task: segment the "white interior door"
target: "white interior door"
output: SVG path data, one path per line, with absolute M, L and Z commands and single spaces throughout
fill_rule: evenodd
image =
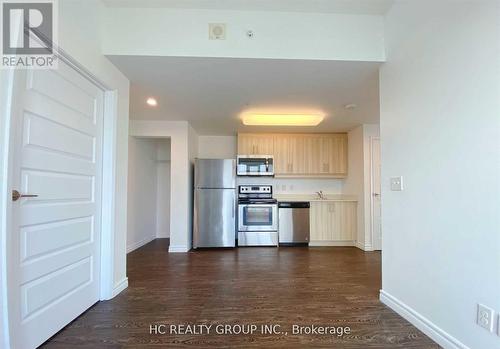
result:
M 381 218 L 381 169 L 380 146 L 380 139 L 376 138 L 373 138 L 371 143 L 372 157 L 371 165 L 372 187 L 372 223 L 373 250 L 382 250 L 382 241 Z
M 42 343 L 99 300 L 100 240 L 101 229 L 102 135 L 104 92 L 61 61 L 57 70 L 34 70 L 17 73 L 14 85 L 11 148 L 14 152 L 12 162 L 12 189 L 22 194 L 36 195 L 36 197 L 22 197 L 12 202 L 13 220 L 8 238 L 9 298 L 9 316 L 13 348 L 34 348 Z

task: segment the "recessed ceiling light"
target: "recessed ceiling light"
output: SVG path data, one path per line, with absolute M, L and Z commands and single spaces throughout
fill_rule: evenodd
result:
M 242 121 L 244 125 L 261 126 L 316 126 L 323 120 L 324 116 L 317 114 L 246 114 L 242 116 Z
M 152 97 L 148 97 L 150 98 L 147 98 L 146 103 L 150 106 L 157 106 L 158 104 L 156 99 Z

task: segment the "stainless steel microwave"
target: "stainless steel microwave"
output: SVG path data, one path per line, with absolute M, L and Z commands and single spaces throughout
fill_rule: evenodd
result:
M 237 158 L 237 176 L 274 176 L 274 160 L 272 155 L 238 155 Z

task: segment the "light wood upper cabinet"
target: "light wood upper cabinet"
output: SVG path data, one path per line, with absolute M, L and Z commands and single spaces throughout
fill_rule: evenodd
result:
M 273 155 L 274 159 L 276 176 L 287 177 L 297 177 L 312 178 L 316 177 L 345 178 L 347 175 L 347 134 L 343 133 L 323 134 L 258 134 L 240 133 L 238 136 L 238 155 Z
M 275 135 L 274 140 L 274 147 L 275 169 L 275 173 L 279 174 L 294 175 L 302 175 L 306 174 L 305 169 L 305 155 L 304 138 L 302 135 L 286 134 L 281 134 L 279 135 Z
M 259 134 L 240 133 L 238 136 L 238 155 L 274 155 L 274 136 L 271 134 Z
M 319 173 L 327 175 L 330 174 L 341 176 L 347 176 L 347 134 L 331 134 L 329 135 L 324 135 L 320 136 L 319 167 Z
M 323 202 L 319 201 L 311 202 L 310 215 L 310 242 L 344 242 L 356 240 L 357 222 L 357 203 L 348 201 L 337 201 L 333 202 L 327 201 Z

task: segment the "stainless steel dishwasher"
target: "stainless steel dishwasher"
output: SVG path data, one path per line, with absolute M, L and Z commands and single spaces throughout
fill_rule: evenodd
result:
M 308 244 L 310 232 L 309 221 L 310 202 L 278 202 L 279 214 L 279 244 L 284 246 L 289 245 L 301 245 Z

